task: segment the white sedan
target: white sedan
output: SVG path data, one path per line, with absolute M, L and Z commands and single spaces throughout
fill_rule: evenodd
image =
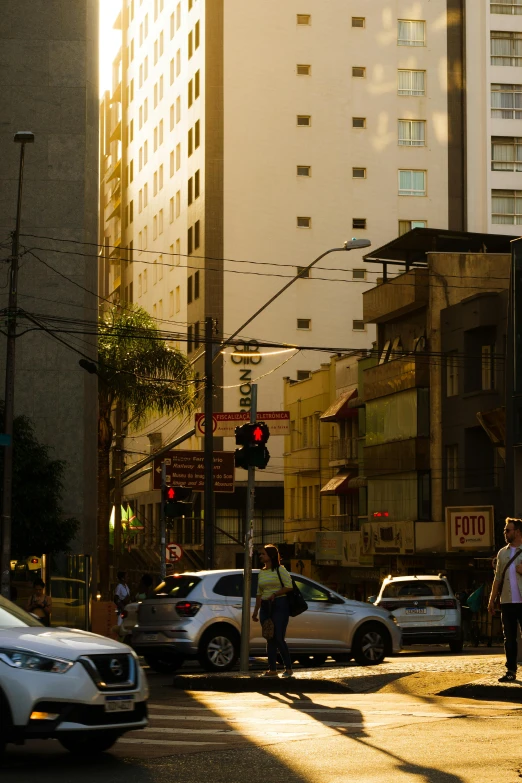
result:
M 94 634 L 65 628 L 48 628 L 11 602 L 0 597 L 0 756 L 7 743 L 23 744 L 28 739 L 56 739 L 70 752 L 89 755 L 107 750 L 126 732 L 147 727 L 148 684 L 135 654 L 128 646 Z

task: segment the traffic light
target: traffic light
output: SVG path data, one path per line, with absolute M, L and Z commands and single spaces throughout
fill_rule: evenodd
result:
M 248 423 L 235 428 L 236 444 L 242 447 L 235 450 L 235 466 L 245 469 L 252 467 L 262 469 L 266 468 L 270 458 L 270 455 L 266 445 L 270 435 L 268 426 L 263 422 L 258 422 L 254 423 Z
M 192 506 L 190 499 L 192 492 L 191 488 L 176 486 L 165 486 L 163 494 L 163 508 L 166 519 L 176 518 L 185 515 Z

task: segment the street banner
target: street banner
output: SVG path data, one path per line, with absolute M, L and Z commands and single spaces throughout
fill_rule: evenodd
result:
M 250 422 L 250 411 L 243 411 L 245 412 L 213 413 L 213 435 L 216 437 L 234 437 L 236 427 L 246 422 Z M 270 430 L 270 436 L 282 436 L 290 434 L 290 413 L 287 411 L 274 411 L 270 412 L 257 412 L 256 420 L 267 424 Z M 205 415 L 202 413 L 197 413 L 195 417 L 195 423 L 196 435 L 199 437 L 204 437 L 205 431 Z

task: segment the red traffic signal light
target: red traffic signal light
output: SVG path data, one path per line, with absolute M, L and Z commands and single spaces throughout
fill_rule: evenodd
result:
M 162 494 L 163 496 L 163 510 L 167 518 L 178 518 L 191 512 L 192 505 L 190 499 L 192 492 L 191 488 L 176 486 L 166 486 Z
M 175 500 L 176 496 L 176 491 L 174 487 L 169 487 L 168 486 L 166 496 L 167 494 L 167 500 L 171 501 Z
M 264 469 L 268 463 L 270 456 L 266 447 L 266 443 L 271 435 L 268 426 L 263 422 L 256 422 L 244 424 L 235 429 L 236 445 L 243 447 L 235 451 L 235 466 L 245 469 L 249 467 L 255 467 Z

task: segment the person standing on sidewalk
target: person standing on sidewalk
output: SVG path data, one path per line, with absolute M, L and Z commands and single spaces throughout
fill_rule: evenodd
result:
M 286 594 L 293 591 L 293 584 L 289 573 L 280 563 L 280 555 L 276 546 L 269 544 L 260 549 L 259 555 L 263 566 L 258 575 L 258 584 L 255 608 L 252 617 L 253 622 L 258 622 L 260 612 L 260 620 L 262 625 L 268 619 L 273 620 L 274 628 L 273 638 L 267 639 L 267 652 L 269 669 L 264 676 L 271 677 L 277 677 L 277 653 L 279 649 L 285 668 L 283 678 L 293 677 L 292 663 L 285 637 L 290 615 L 288 601 Z
M 500 604 L 506 659 L 506 674 L 499 678 L 499 682 L 512 682 L 516 681 L 518 648 L 517 639 L 517 632 L 518 626 L 522 627 L 522 519 L 508 517 L 505 521 L 504 534 L 507 545 L 498 552 L 494 579 L 488 605 L 488 610 L 492 616 L 495 612 L 495 600 L 500 594 Z

